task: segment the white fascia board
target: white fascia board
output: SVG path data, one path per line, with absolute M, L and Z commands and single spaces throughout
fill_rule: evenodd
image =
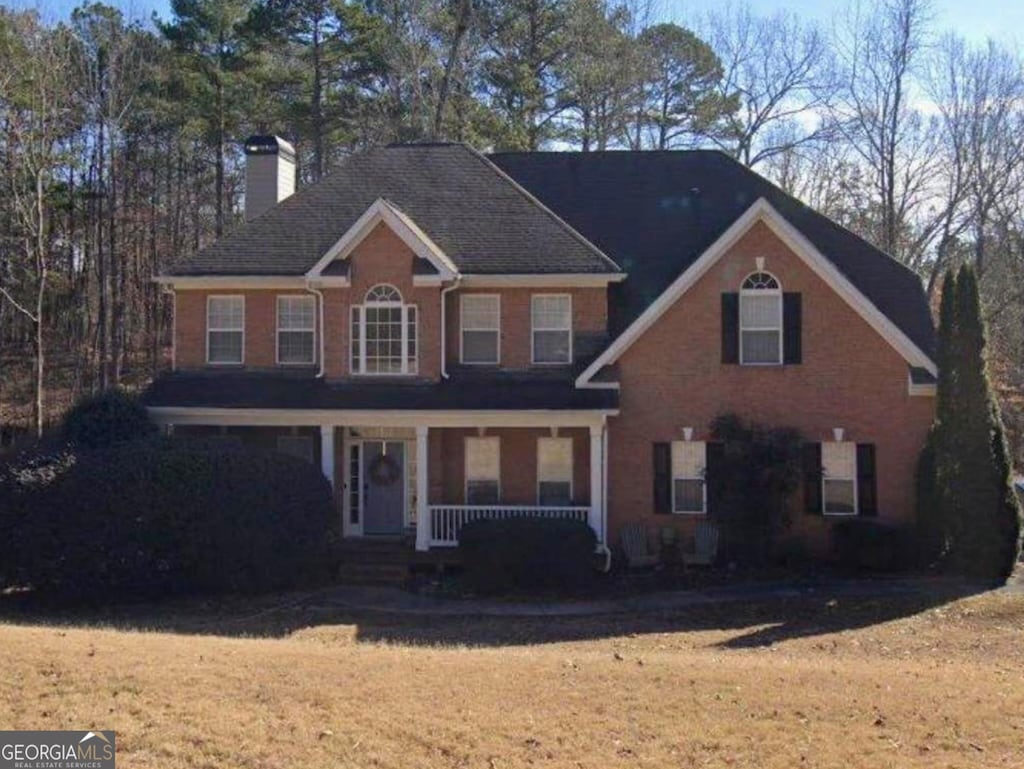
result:
M 558 274 L 507 274 L 481 275 L 463 274 L 460 286 L 467 288 L 492 288 L 535 287 L 539 288 L 558 287 L 605 287 L 612 282 L 620 282 L 627 277 L 626 273 L 602 273 L 598 274 L 578 273 L 562 273 Z
M 262 426 L 315 426 L 319 425 L 401 427 L 425 426 L 438 428 L 453 427 L 465 428 L 488 427 L 586 427 L 603 425 L 605 417 L 618 415 L 619 409 L 567 410 L 474 410 L 470 411 L 388 410 L 246 409 L 236 409 L 196 407 L 146 407 L 151 417 L 156 424 Z
M 728 251 L 758 221 L 764 222 L 788 247 L 842 298 L 912 366 L 924 368 L 934 375 L 938 372 L 935 363 L 922 351 L 825 257 L 763 197 L 756 201 L 620 335 L 577 379 L 577 387 L 591 387 L 591 378 L 605 366 L 613 363 Z
M 166 275 L 153 278 L 154 282 L 170 287 L 174 290 L 233 289 L 302 289 L 306 284 L 306 278 L 300 275 L 290 276 L 252 276 L 240 275 L 232 276 L 228 275 L 206 276 L 182 276 Z
M 378 198 L 345 233 L 321 258 L 305 276 L 311 280 L 320 280 L 322 271 L 334 260 L 347 258 L 363 239 L 365 239 L 377 224 L 384 223 L 418 256 L 431 262 L 438 270 L 442 279 L 451 279 L 457 275 L 458 271 L 451 259 L 406 215 L 383 198 Z

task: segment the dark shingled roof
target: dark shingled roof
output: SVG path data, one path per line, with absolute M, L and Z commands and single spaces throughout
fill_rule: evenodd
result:
M 627 281 L 611 286 L 610 323 L 613 337 L 618 335 L 724 232 L 749 206 L 762 196 L 795 226 L 883 313 L 927 355 L 934 353 L 934 328 L 922 284 L 916 274 L 859 237 L 785 193 L 766 180 L 719 151 L 617 152 L 585 153 L 498 153 L 489 158 L 628 272 Z
M 364 382 L 335 383 L 309 377 L 270 373 L 169 373 L 156 379 L 142 396 L 144 405 L 154 407 L 228 408 L 237 409 L 383 409 L 400 411 L 419 410 L 597 410 L 618 408 L 618 392 L 606 389 L 576 389 L 571 379 L 493 374 L 484 385 L 469 378 L 464 380 L 456 377 L 438 383 Z
M 424 144 L 381 147 L 352 155 L 322 181 L 306 188 L 204 249 L 187 262 L 169 271 L 173 275 L 290 275 L 306 273 L 378 198 L 384 198 L 410 217 L 452 260 L 461 272 L 488 274 L 513 273 L 617 273 L 618 267 L 524 191 L 480 154 L 462 144 Z

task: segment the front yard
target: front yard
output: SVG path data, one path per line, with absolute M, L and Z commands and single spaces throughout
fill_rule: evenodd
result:
M 371 613 L 355 615 L 297 595 L 222 604 L 185 603 L 157 608 L 139 607 L 88 617 L 38 618 L 8 611 L 0 635 L 0 728 L 115 728 L 121 767 L 422 767 L 615 766 L 872 767 L 1024 766 L 1024 594 L 999 592 L 961 598 L 830 599 L 828 595 L 612 617 L 523 619 L 413 617 Z

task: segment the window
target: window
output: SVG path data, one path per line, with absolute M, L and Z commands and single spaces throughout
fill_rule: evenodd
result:
M 467 294 L 460 298 L 461 362 L 468 364 L 498 364 L 500 357 L 500 295 Z
M 823 510 L 825 514 L 840 515 L 857 515 L 857 491 L 856 487 L 857 471 L 857 463 L 856 444 L 849 442 L 829 442 L 821 444 Z
M 209 296 L 207 302 L 207 362 L 211 364 L 239 364 L 243 363 L 244 337 L 244 296 Z
M 678 441 L 672 443 L 672 512 L 682 514 L 703 514 L 706 510 L 706 486 L 704 477 L 706 465 L 706 443 L 697 441 Z
M 498 437 L 468 437 L 465 441 L 465 497 L 467 505 L 478 505 L 497 504 L 500 498 L 500 443 Z
M 532 362 L 536 364 L 571 364 L 572 309 L 570 295 L 534 295 L 531 300 L 532 346 Z
M 740 363 L 745 364 L 782 364 L 783 298 L 780 284 L 773 275 L 763 272 L 757 272 L 748 276 L 742 284 L 739 300 L 740 334 Z
M 553 437 L 539 438 L 537 450 L 538 504 L 544 506 L 568 506 L 572 504 L 573 488 L 573 443 L 571 438 Z
M 282 364 L 312 364 L 315 360 L 315 332 L 316 308 L 314 296 L 278 296 L 277 301 L 277 363 Z
M 417 374 L 417 307 L 403 304 L 401 294 L 392 286 L 382 284 L 373 287 L 366 293 L 364 304 L 352 306 L 351 329 L 351 369 L 354 374 Z
M 277 437 L 277 452 L 296 457 L 304 460 L 312 464 L 314 463 L 314 442 L 312 437 L 308 435 L 281 435 Z

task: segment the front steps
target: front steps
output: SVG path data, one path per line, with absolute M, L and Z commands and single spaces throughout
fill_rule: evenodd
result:
M 345 539 L 338 547 L 338 556 L 339 566 L 337 576 L 339 583 L 350 585 L 371 586 L 403 586 L 409 578 L 414 560 L 415 551 L 412 543 L 405 537 L 385 538 L 376 538 L 366 537 Z

